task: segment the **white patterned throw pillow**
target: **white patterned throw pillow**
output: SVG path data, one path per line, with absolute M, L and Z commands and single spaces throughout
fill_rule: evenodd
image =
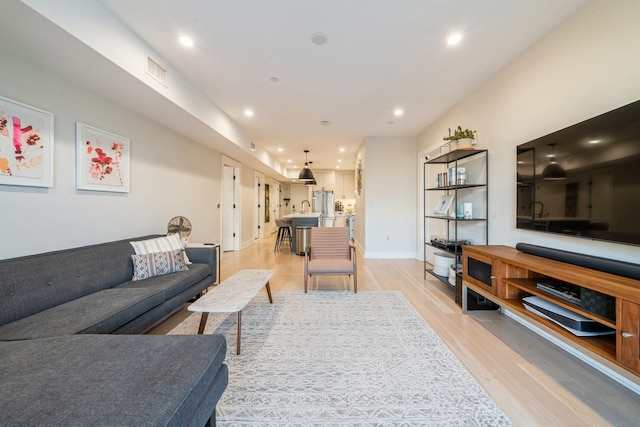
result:
M 189 270 L 179 249 L 174 251 L 150 253 L 151 254 L 132 255 L 134 271 L 133 281 L 141 280 L 174 272 Z
M 178 234 L 172 234 L 170 235 L 146 240 L 142 241 L 130 242 L 136 254 L 138 255 L 170 251 L 179 250 L 183 251 L 184 260 L 186 264 L 191 264 L 191 262 L 184 251 L 184 247 Z

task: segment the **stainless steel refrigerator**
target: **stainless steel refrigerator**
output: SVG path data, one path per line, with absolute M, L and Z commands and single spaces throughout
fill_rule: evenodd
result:
M 321 220 L 320 225 L 324 227 L 333 227 L 335 223 L 334 198 L 334 191 L 313 191 L 313 211 L 321 214 Z

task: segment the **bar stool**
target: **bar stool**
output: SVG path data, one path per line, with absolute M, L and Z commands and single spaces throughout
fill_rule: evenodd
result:
M 289 242 L 289 246 L 291 249 L 291 232 L 290 228 L 292 224 L 292 220 L 289 218 L 280 218 L 275 220 L 278 227 L 278 231 L 275 244 L 274 250 L 275 252 L 283 242 L 287 241 Z

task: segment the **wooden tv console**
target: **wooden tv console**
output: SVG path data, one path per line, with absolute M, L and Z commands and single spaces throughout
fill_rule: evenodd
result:
M 640 280 L 637 280 L 524 253 L 510 247 L 495 245 L 463 246 L 463 287 L 470 288 L 504 308 L 521 314 L 547 327 L 565 339 L 577 344 L 636 375 L 640 375 Z M 611 328 L 615 330 L 615 334 L 590 337 L 577 336 L 553 322 L 525 309 L 521 299 L 527 296 L 537 296 Z M 545 279 L 556 279 L 612 297 L 615 304 L 615 314 L 609 318 L 589 311 L 577 304 L 539 289 L 536 284 Z

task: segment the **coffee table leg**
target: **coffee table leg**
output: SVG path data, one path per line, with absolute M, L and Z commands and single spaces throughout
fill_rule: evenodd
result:
M 237 331 L 237 355 L 240 355 L 241 343 L 241 326 L 242 310 L 238 311 Z
M 198 332 L 198 334 L 203 334 L 206 324 L 209 312 L 203 312 L 202 314 Z
M 267 282 L 265 286 L 267 291 L 270 303 L 273 303 L 273 301 L 270 286 L 269 282 Z

